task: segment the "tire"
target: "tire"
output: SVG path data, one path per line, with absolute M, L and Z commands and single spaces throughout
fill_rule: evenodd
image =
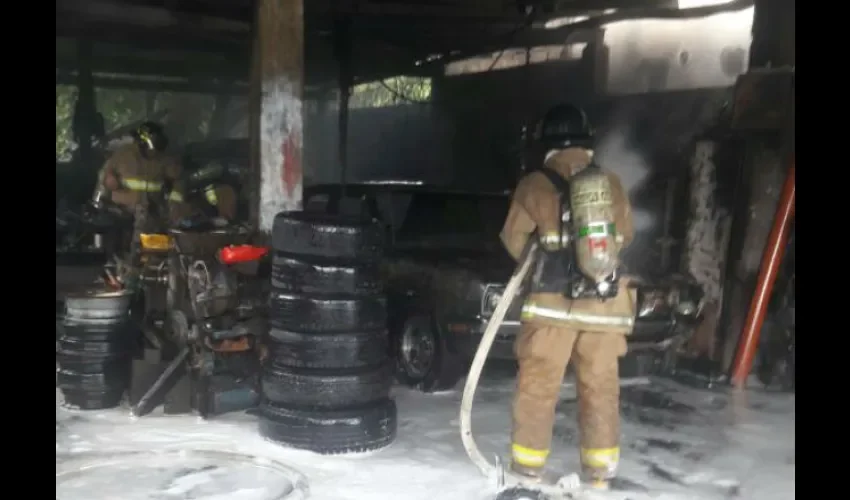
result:
M 110 392 L 114 390 L 119 390 L 123 392 L 127 387 L 129 380 L 129 366 L 125 366 L 120 367 L 114 371 L 105 372 L 87 373 L 66 369 L 61 367 L 57 373 L 57 386 L 63 390 L 94 392 Z
M 65 314 L 64 309 L 65 309 L 64 300 L 56 299 L 56 340 L 58 341 L 62 333 L 62 326 L 64 319 Z
M 77 353 L 69 353 L 60 351 L 57 356 L 57 362 L 61 370 L 65 370 L 85 374 L 110 373 L 127 369 L 131 362 L 130 357 L 126 355 L 98 357 L 80 355 Z
M 108 391 L 98 391 L 62 390 L 65 402 L 65 405 L 83 410 L 96 410 L 113 408 L 119 405 L 124 395 L 124 390 L 113 389 Z
M 396 375 L 400 383 L 419 390 L 426 393 L 450 390 L 454 388 L 467 371 L 466 363 L 450 350 L 443 334 L 436 325 L 435 321 L 427 316 L 414 316 L 407 319 L 400 329 L 393 336 L 393 346 L 396 368 Z M 407 352 L 410 347 L 405 342 L 407 336 L 423 339 L 431 344 L 432 348 L 429 354 L 422 354 L 428 356 L 429 360 L 419 367 L 410 362 L 411 353 Z
M 90 320 L 113 320 L 119 318 L 124 318 L 128 316 L 133 295 L 126 292 L 111 292 L 100 289 L 92 289 L 68 294 L 65 298 L 65 318 L 81 321 Z
M 371 451 L 383 448 L 391 444 L 395 439 L 397 431 L 397 409 L 394 401 L 387 399 L 364 407 L 336 410 L 314 411 L 295 410 L 267 402 L 260 403 L 259 412 L 259 430 L 261 435 L 270 440 L 293 448 L 306 450 L 325 455 Z
M 325 333 L 368 330 L 381 330 L 387 327 L 386 299 L 382 296 L 366 297 L 359 298 L 344 296 L 313 296 L 289 294 L 273 291 L 270 296 L 269 323 L 271 327 L 283 330 L 311 333 Z
M 379 366 L 387 362 L 388 336 L 386 330 L 368 330 L 343 333 L 307 334 L 272 328 L 269 333 L 269 357 L 275 365 L 298 368 L 335 369 L 359 368 Z
M 271 286 L 284 293 L 313 294 L 344 294 L 356 296 L 367 296 L 382 293 L 381 277 L 378 264 L 374 262 L 365 262 L 351 261 L 343 262 L 317 258 L 301 258 L 280 253 L 273 255 Z
M 292 408 L 315 409 L 323 409 L 365 405 L 388 397 L 392 382 L 392 366 L 388 364 L 368 370 L 354 370 L 330 372 L 325 371 L 287 368 L 270 364 L 263 370 L 261 384 L 263 396 L 269 401 Z
M 83 340 L 79 338 L 63 336 L 59 341 L 58 346 L 60 355 L 103 357 L 119 357 L 123 355 L 130 355 L 133 349 L 132 339 L 108 342 Z
M 275 218 L 272 231 L 272 245 L 274 250 L 295 255 L 363 260 L 376 260 L 383 254 L 384 232 L 380 225 L 369 219 L 299 211 L 279 213 Z
M 60 338 L 71 339 L 77 339 L 92 342 L 97 342 L 120 343 L 126 341 L 131 342 L 134 337 L 132 325 L 127 320 L 114 321 L 80 322 L 66 318 L 60 328 Z

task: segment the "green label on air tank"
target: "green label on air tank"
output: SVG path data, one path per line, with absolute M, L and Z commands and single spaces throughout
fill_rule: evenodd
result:
M 578 232 L 578 237 L 595 236 L 604 236 L 609 235 L 614 236 L 616 233 L 615 223 L 599 223 L 597 224 L 591 224 L 580 228 Z

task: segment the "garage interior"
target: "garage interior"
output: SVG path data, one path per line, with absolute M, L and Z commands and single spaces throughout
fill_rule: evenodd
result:
M 144 119 L 163 123 L 176 155 L 196 161 L 237 164 L 243 169 L 246 218 L 259 245 L 270 245 L 277 213 L 306 209 L 308 195 L 342 185 L 340 196 L 360 196 L 359 186 L 382 183 L 459 192 L 508 193 L 543 157 L 533 146 L 533 128 L 550 106 L 569 101 L 585 109 L 597 133 L 596 159 L 621 177 L 634 207 L 636 238 L 623 257 L 624 267 L 654 277 L 686 276 L 701 288 L 700 320 L 659 374 L 647 372 L 644 357 L 627 358 L 623 367 L 624 473 L 650 490 L 686 492 L 699 498 L 792 498 L 794 485 L 793 312 L 794 278 L 794 120 L 795 0 L 311 0 L 60 0 L 56 1 L 57 211 L 87 203 L 105 158 Z M 398 441 L 386 451 L 354 461 L 284 449 L 258 437 L 250 411 L 216 417 L 207 430 L 192 430 L 197 423 L 158 413 L 130 423 L 126 408 L 99 412 L 64 409 L 57 391 L 57 452 L 71 469 L 80 467 L 75 448 L 111 454 L 148 447 L 164 434 L 163 451 L 198 448 L 197 441 L 294 466 L 299 472 L 269 481 L 291 495 L 274 497 L 266 490 L 243 498 L 297 498 L 302 485 L 312 498 L 427 498 L 443 483 L 449 498 L 485 498 L 486 481 L 465 458 L 456 427 L 462 384 L 450 392 L 426 394 L 398 383 L 392 390 L 399 411 Z M 485 370 L 478 432 L 491 455 L 506 447 L 513 379 L 510 366 Z M 57 323 L 62 293 L 99 275 L 102 257 L 97 251 L 61 248 L 57 237 Z M 556 466 L 576 470 L 575 391 L 568 375 L 558 409 Z M 733 413 L 742 417 L 746 430 L 716 422 Z M 751 452 L 776 454 L 776 463 L 758 465 Z M 771 442 L 769 429 L 780 428 L 787 442 Z M 503 220 L 490 221 L 497 233 Z

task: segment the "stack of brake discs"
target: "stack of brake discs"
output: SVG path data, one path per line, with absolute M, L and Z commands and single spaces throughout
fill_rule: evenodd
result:
M 301 212 L 284 212 L 276 216 L 272 236 L 273 256 L 269 322 L 270 330 L 261 379 L 260 432 L 264 437 L 287 446 L 328 454 L 375 450 L 389 445 L 396 436 L 396 405 L 388 396 L 394 375 L 388 354 L 386 299 L 383 292 L 378 264 L 383 252 L 383 228 L 372 219 Z
M 124 292 L 84 291 L 67 295 L 65 303 L 65 312 L 60 329 L 57 345 L 57 385 L 63 394 L 66 405 L 87 410 L 103 409 L 117 406 L 121 401 L 129 385 L 132 354 L 137 338 L 129 314 L 131 295 Z

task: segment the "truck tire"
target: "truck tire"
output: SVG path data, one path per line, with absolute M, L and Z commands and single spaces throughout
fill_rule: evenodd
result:
M 271 327 L 284 330 L 311 333 L 324 333 L 366 330 L 380 330 L 386 328 L 387 317 L 386 308 L 386 299 L 382 296 L 363 297 L 337 296 L 321 296 L 299 295 L 273 291 L 270 296 L 269 323 Z
M 382 289 L 379 267 L 376 262 L 367 262 L 331 260 L 318 258 L 295 257 L 288 254 L 277 253 L 273 256 L 271 284 L 273 288 L 285 293 L 310 294 L 343 294 L 355 296 L 366 296 L 380 294 Z
M 380 449 L 389 445 L 395 440 L 397 429 L 397 409 L 394 401 L 386 399 L 359 408 L 313 411 L 294 409 L 268 402 L 261 403 L 259 410 L 259 430 L 261 435 L 270 440 L 293 448 L 306 450 L 325 455 L 362 452 Z
M 280 212 L 275 218 L 272 231 L 272 247 L 277 252 L 283 252 L 294 255 L 365 260 L 377 260 L 383 252 L 384 229 L 379 224 L 370 219 L 300 211 Z
M 262 394 L 267 400 L 292 408 L 316 409 L 339 408 L 364 405 L 387 398 L 392 384 L 392 368 L 389 364 L 365 370 L 342 370 L 330 371 L 286 368 L 270 363 L 262 372 Z
M 392 334 L 392 341 L 397 370 L 396 375 L 400 383 L 427 393 L 452 390 L 467 372 L 467 364 L 451 350 L 444 336 L 432 318 L 423 315 L 409 317 L 400 328 Z M 413 360 L 418 357 L 418 361 Z
M 269 332 L 268 354 L 273 363 L 280 366 L 298 368 L 331 369 L 342 369 L 372 367 L 382 365 L 387 361 L 388 345 L 388 336 L 386 330 L 366 330 L 340 333 L 308 334 L 272 328 Z

